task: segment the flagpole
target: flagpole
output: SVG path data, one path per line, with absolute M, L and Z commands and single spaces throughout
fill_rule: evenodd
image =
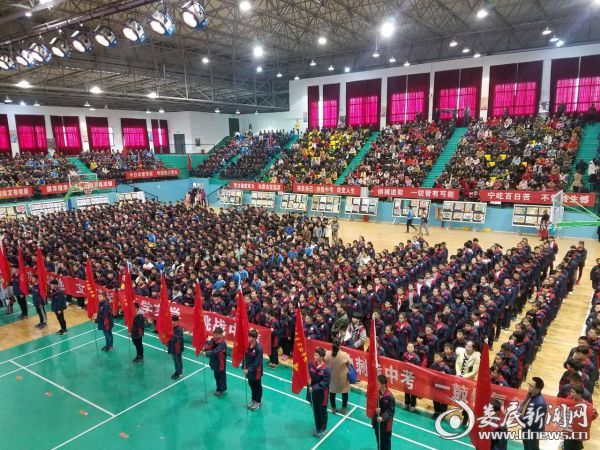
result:
M 381 450 L 381 438 L 382 440 L 381 431 L 381 421 L 379 421 L 380 416 L 380 412 L 378 415 L 377 423 L 378 421 L 378 450 Z M 380 409 L 380 405 L 379 392 L 378 393 L 378 399 L 377 403 L 378 409 Z
M 205 402 L 208 403 L 207 393 L 206 376 L 206 370 L 207 366 L 206 361 L 208 359 L 206 355 L 204 355 L 204 361 L 205 359 L 203 374 L 204 384 Z
M 247 380 L 245 383 L 245 395 L 246 405 L 248 405 L 248 375 L 249 374 L 245 373 L 246 379 Z M 246 369 L 245 358 L 245 354 L 242 361 L 243 371 L 247 370 Z M 247 417 L 248 417 L 249 411 L 248 406 L 246 409 L 247 413 Z
M 98 359 L 99 357 L 99 353 L 97 339 L 97 327 L 93 321 L 91 321 L 93 327 L 94 333 L 94 340 L 96 349 L 97 357 Z

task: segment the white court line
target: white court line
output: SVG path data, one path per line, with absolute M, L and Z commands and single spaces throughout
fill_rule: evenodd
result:
M 64 446 L 72 442 L 82 436 L 88 433 L 110 421 L 133 409 L 143 403 L 155 397 L 165 391 L 180 383 L 198 373 L 207 367 L 203 367 L 178 380 L 172 384 L 167 386 L 153 394 L 130 406 L 122 411 L 87 429 L 77 435 L 51 449 L 55 450 Z
M 15 365 L 21 369 L 26 371 L 35 376 L 48 383 L 82 401 L 99 410 L 112 417 L 116 416 L 115 414 L 90 401 L 79 395 L 61 386 L 45 377 L 22 365 L 16 362 L 11 360 L 10 362 Z
M 354 408 L 349 411 L 347 415 L 343 416 L 344 417 L 340 420 L 339 420 L 337 424 L 329 430 L 323 438 L 314 446 L 313 446 L 311 450 L 315 450 L 320 447 L 327 438 L 331 436 L 338 427 L 342 425 L 345 420 L 349 418 L 349 416 L 357 409 L 356 405 Z

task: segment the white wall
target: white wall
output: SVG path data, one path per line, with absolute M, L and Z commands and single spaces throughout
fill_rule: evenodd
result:
M 292 130 L 297 122 L 303 127 L 302 123 L 303 121 L 302 110 L 296 108 L 296 112 L 289 111 L 285 112 L 251 114 L 244 114 L 240 115 L 240 130 L 245 131 L 249 129 L 250 123 L 255 132 L 266 130 L 283 130 L 288 131 Z
M 543 70 L 540 102 L 548 102 L 550 98 L 550 68 L 552 59 L 566 58 L 600 54 L 600 43 L 579 46 L 554 48 L 532 51 L 485 56 L 476 59 L 472 57 L 424 64 L 412 65 L 408 67 L 401 65 L 397 67 L 352 73 L 296 80 L 291 80 L 289 84 L 290 110 L 289 114 L 294 117 L 307 117 L 308 107 L 307 91 L 309 86 L 340 83 L 340 116 L 346 116 L 345 83 L 355 81 L 382 78 L 382 88 L 381 97 L 382 113 L 387 104 L 387 77 L 430 72 L 431 76 L 429 113 L 431 118 L 432 110 L 434 73 L 439 71 L 483 66 L 483 74 L 481 96 L 481 116 L 487 117 L 489 89 L 489 70 L 490 66 L 543 60 Z M 318 116 L 322 118 L 322 101 L 320 101 Z M 383 113 L 381 119 L 381 127 L 385 126 L 386 119 Z M 301 121 L 301 128 L 306 129 L 307 122 Z
M 231 116 L 212 113 L 190 112 L 169 112 L 162 114 L 155 112 L 150 114 L 140 111 L 101 109 L 94 111 L 84 108 L 38 106 L 20 106 L 17 102 L 19 97 L 16 91 L 14 95 L 8 94 L 16 102 L 11 104 L 0 103 L 0 114 L 7 114 L 9 127 L 12 135 L 16 135 L 16 122 L 15 115 L 20 114 L 45 115 L 47 139 L 53 137 L 50 119 L 50 115 L 67 116 L 78 116 L 80 120 L 80 127 L 84 151 L 89 150 L 85 117 L 107 117 L 114 139 L 114 149 L 123 149 L 121 125 L 121 118 L 132 118 L 145 119 L 148 132 L 150 137 L 152 131 L 150 119 L 168 120 L 170 151 L 175 153 L 173 134 L 185 134 L 186 153 L 197 153 L 208 150 L 216 143 L 229 134 L 228 119 Z M 12 146 L 13 154 L 18 152 L 18 143 L 13 141 Z M 199 148 L 195 144 L 196 137 L 200 139 L 202 144 Z

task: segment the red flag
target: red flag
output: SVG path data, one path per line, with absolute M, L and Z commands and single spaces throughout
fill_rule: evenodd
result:
M 306 341 L 302 321 L 302 315 L 299 306 L 296 310 L 296 320 L 294 340 L 293 359 L 292 392 L 298 394 L 303 388 L 307 386 L 309 382 L 308 363 L 308 356 L 306 352 Z
M 92 319 L 92 318 L 98 311 L 99 306 L 98 293 L 96 285 L 94 279 L 91 261 L 88 259 L 86 263 L 86 278 L 85 283 L 86 289 L 85 293 L 87 301 L 87 310 L 88 318 Z
M 36 256 L 36 263 L 38 282 L 40 294 L 42 299 L 46 300 L 47 296 L 48 279 L 47 272 L 43 255 L 41 250 L 38 246 Z
M 203 304 L 203 300 L 199 283 L 197 281 L 195 288 L 195 294 L 193 314 L 193 327 L 192 344 L 196 351 L 196 356 L 198 356 L 207 340 L 207 336 L 204 318 Z
M 237 296 L 236 327 L 235 336 L 232 353 L 232 365 L 237 368 L 244 358 L 248 345 L 248 339 L 249 327 L 245 302 L 241 289 L 239 289 Z
M 377 341 L 375 323 L 374 319 L 371 319 L 370 341 L 368 351 L 368 374 L 367 399 L 366 414 L 368 418 L 373 418 L 376 413 L 376 408 L 378 408 L 379 392 L 377 379 L 378 375 L 378 364 Z
M 473 412 L 476 419 L 484 416 L 484 409 L 491 401 L 491 390 L 489 355 L 489 348 L 487 343 L 485 343 L 481 354 L 480 363 L 480 369 L 478 373 L 474 408 Z M 474 426 L 470 434 L 471 441 L 477 450 L 489 450 L 492 442 L 488 439 L 481 439 L 479 433 L 482 431 L 491 431 L 478 426 L 479 422 L 475 422 Z
M 123 290 L 124 294 L 123 296 L 122 307 L 124 315 L 124 320 L 129 332 L 131 332 L 135 310 L 134 304 L 135 300 L 135 296 L 133 288 L 133 284 L 131 276 L 127 262 L 126 265 L 123 277 Z
M 18 275 L 19 279 L 19 288 L 22 295 L 29 295 L 28 282 L 27 269 L 24 262 L 20 245 L 19 244 L 18 251 L 18 267 L 19 271 Z
M 188 171 L 192 171 L 193 169 L 192 160 L 190 155 L 188 153 L 187 158 L 187 165 Z
M 168 299 L 168 293 L 164 274 L 162 274 L 161 279 L 160 302 L 159 313 L 156 324 L 156 328 L 160 339 L 163 345 L 167 345 L 173 333 L 173 328 Z
M 2 276 L 2 284 L 3 288 L 5 288 L 12 283 L 12 278 L 10 265 L 4 251 L 3 244 L 2 246 L 0 242 L 0 272 Z

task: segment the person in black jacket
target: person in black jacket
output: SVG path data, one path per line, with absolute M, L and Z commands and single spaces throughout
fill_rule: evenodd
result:
M 96 318 L 96 322 L 98 325 L 98 330 L 103 331 L 105 338 L 105 346 L 101 350 L 105 352 L 110 352 L 113 348 L 113 337 L 112 330 L 114 325 L 112 313 L 110 305 L 107 296 L 104 292 L 99 292 L 99 303 L 98 312 Z
M 64 292 L 59 289 L 59 285 L 58 280 L 54 279 L 50 282 L 50 291 L 48 294 L 48 298 L 51 304 L 51 310 L 54 312 L 58 322 L 59 322 L 61 328 L 56 334 L 60 335 L 64 335 L 68 332 L 66 322 L 64 315 L 64 312 L 67 308 L 66 296 L 65 296 Z
M 144 350 L 143 346 L 142 341 L 144 335 L 145 323 L 145 319 L 142 311 L 141 311 L 139 303 L 135 302 L 134 305 L 135 310 L 135 314 L 133 318 L 133 322 L 131 331 L 130 335 L 134 345 L 136 349 L 136 356 L 132 362 L 134 364 L 143 363 L 144 354 Z
M 372 426 L 374 430 L 377 442 L 377 448 L 380 450 L 391 450 L 391 442 L 393 419 L 395 412 L 395 400 L 393 395 L 388 389 L 387 385 L 388 381 L 386 375 L 380 375 L 377 377 L 378 385 L 378 407 L 375 411 L 376 413 L 372 419 Z
M 30 290 L 32 297 L 33 304 L 38 314 L 40 322 L 34 327 L 38 329 L 44 329 L 47 325 L 47 316 L 45 308 L 46 301 L 42 297 L 40 292 L 40 288 L 38 283 L 38 279 L 35 275 L 32 278 L 32 285 Z
M 181 378 L 183 370 L 182 355 L 184 348 L 183 329 L 179 325 L 179 318 L 176 314 L 172 316 L 173 328 L 173 333 L 168 343 L 168 353 L 172 355 L 175 367 L 175 371 L 171 377 L 171 379 L 175 380 Z
M 258 336 L 258 332 L 252 328 L 249 332 L 249 344 L 246 351 L 243 371 L 248 381 L 252 393 L 251 402 L 247 405 L 248 409 L 254 411 L 260 408 L 262 397 L 262 385 L 263 363 L 263 349 L 261 345 L 257 340 Z
M 279 363 L 278 352 L 280 344 L 280 340 L 283 335 L 284 331 L 280 321 L 274 316 L 272 309 L 265 309 L 264 313 L 266 317 L 266 321 L 265 326 L 269 327 L 271 331 L 271 353 L 269 357 L 270 361 L 269 368 L 273 369 L 277 367 Z
M 590 274 L 590 278 L 592 282 L 593 289 L 595 290 L 599 288 L 600 286 L 600 258 L 596 260 L 596 264 L 592 269 Z
M 216 390 L 214 393 L 215 396 L 220 397 L 225 394 L 227 390 L 226 369 L 226 360 L 227 346 L 223 334 L 223 329 L 220 327 L 215 327 L 213 334 L 213 338 L 206 343 L 203 350 L 205 356 L 209 358 L 209 366 L 213 371 L 216 384 Z
M 329 394 L 329 387 L 331 379 L 331 373 L 324 360 L 326 352 L 323 348 L 319 347 L 315 350 L 314 357 L 314 361 L 309 362 L 308 366 L 310 378 L 310 384 L 308 388 L 307 397 L 311 404 L 313 409 L 315 428 L 313 435 L 319 438 L 323 437 L 326 431 L 328 418 L 327 405 Z
M 19 286 L 19 282 L 18 269 L 14 268 L 12 275 L 12 289 L 13 295 L 18 303 L 21 311 L 20 319 L 26 319 L 28 316 L 28 307 L 25 295 L 22 294 Z

